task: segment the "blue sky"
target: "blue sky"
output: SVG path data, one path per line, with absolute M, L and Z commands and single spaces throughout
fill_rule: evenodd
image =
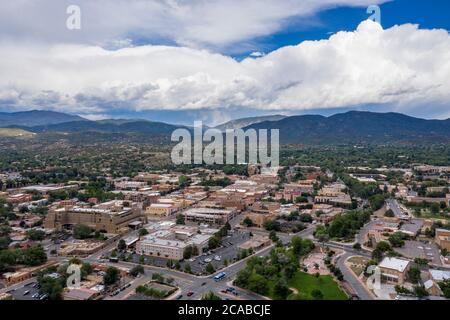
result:
M 31 109 L 47 109 L 77 114 L 93 119 L 110 118 L 138 118 L 187 124 L 200 120 L 213 124 L 240 117 L 273 114 L 319 114 L 328 115 L 349 110 L 394 111 L 427 118 L 450 118 L 450 37 L 450 1 L 444 0 L 243 0 L 164 0 L 83 0 L 39 1 L 25 0 L 20 2 L 1 2 L 0 7 L 0 75 L 0 111 L 15 111 Z M 81 15 L 81 30 L 66 29 L 66 7 L 71 4 L 79 5 Z M 369 16 L 366 11 L 370 4 L 378 4 L 381 9 L 381 29 L 377 24 L 365 21 Z
M 356 29 L 359 24 L 370 16 L 367 12 L 367 7 L 341 7 L 337 7 L 321 11 L 312 17 L 293 19 L 292 24 L 280 32 L 264 37 L 256 39 L 253 43 L 255 47 L 253 51 L 269 52 L 288 45 L 296 45 L 301 42 L 307 40 L 316 40 L 327 39 L 332 34 L 341 31 L 352 31 Z M 389 28 L 395 25 L 410 23 L 417 24 L 422 28 L 427 29 L 442 28 L 450 31 L 450 1 L 446 0 L 395 0 L 378 5 L 381 9 L 382 25 L 385 28 Z M 233 55 L 240 60 L 246 56 L 251 52 L 247 51 Z

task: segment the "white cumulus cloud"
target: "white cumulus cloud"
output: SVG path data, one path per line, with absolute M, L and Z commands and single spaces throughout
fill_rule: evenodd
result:
M 56 43 L 65 42 L 99 44 L 107 47 L 110 43 L 144 39 L 152 43 L 160 43 L 164 41 L 190 47 L 219 49 L 248 41 L 258 37 L 270 35 L 281 30 L 294 18 L 300 19 L 311 16 L 322 10 L 338 6 L 355 6 L 366 7 L 370 5 L 383 3 L 390 0 L 221 0 L 57 0 L 14 0 L 16 1 L 0 1 L 0 38 L 24 38 Z M 66 21 L 69 17 L 66 11 L 68 5 L 79 5 L 81 12 L 81 30 L 69 31 L 66 27 Z
M 414 25 L 407 24 L 383 30 L 378 24 L 365 20 L 354 32 L 340 32 L 325 40 L 317 41 L 306 41 L 294 46 L 283 47 L 262 57 L 250 57 L 240 62 L 225 55 L 193 48 L 166 46 L 138 46 L 116 50 L 108 50 L 92 45 L 33 44 L 28 42 L 0 41 L 0 104 L 13 110 L 32 107 L 91 114 L 103 114 L 114 108 L 137 110 L 162 109 L 173 110 L 210 108 L 247 107 L 263 109 L 298 110 L 351 106 L 367 104 L 394 104 L 398 111 L 411 105 L 432 103 L 445 104 L 450 102 L 450 37 L 446 30 L 423 30 Z

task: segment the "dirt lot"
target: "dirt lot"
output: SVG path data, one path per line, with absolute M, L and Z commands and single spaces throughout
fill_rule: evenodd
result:
M 352 257 L 347 260 L 347 263 L 351 270 L 358 276 L 360 276 L 362 272 L 364 272 L 366 265 L 369 260 L 366 258 L 358 256 L 354 256 L 356 257 Z

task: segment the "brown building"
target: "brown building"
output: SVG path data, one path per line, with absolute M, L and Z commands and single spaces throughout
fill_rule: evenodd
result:
M 435 232 L 435 241 L 438 246 L 442 249 L 447 249 L 449 252 L 450 250 L 450 230 L 442 229 L 436 229 Z
M 213 224 L 217 225 L 224 224 L 235 217 L 238 213 L 238 211 L 234 209 L 222 209 L 208 208 L 204 207 L 202 208 L 193 208 L 186 210 L 183 214 L 185 218 L 185 221 L 194 222 L 199 222 Z
M 61 230 L 64 228 L 79 224 L 86 225 L 98 231 L 103 230 L 109 233 L 119 233 L 120 230 L 124 228 L 128 228 L 129 224 L 135 221 L 141 221 L 146 219 L 142 214 L 142 211 L 137 204 L 125 201 L 117 201 L 115 200 L 90 207 L 71 206 L 51 208 L 45 220 L 44 228 Z
M 255 226 L 259 227 L 263 227 L 266 222 L 273 220 L 276 218 L 276 215 L 269 213 L 265 213 L 247 212 L 249 213 L 245 213 L 245 218 L 249 218 Z
M 381 273 L 381 279 L 387 283 L 398 284 L 403 284 L 406 278 L 407 273 L 410 269 L 411 263 L 409 260 L 401 259 L 393 257 L 385 257 L 379 266 Z
M 21 203 L 30 202 L 32 199 L 32 195 L 30 194 L 25 194 L 21 193 L 17 194 L 11 195 L 5 199 L 9 203 L 13 204 L 17 204 Z

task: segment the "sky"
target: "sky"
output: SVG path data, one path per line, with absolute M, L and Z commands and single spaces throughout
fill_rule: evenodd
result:
M 81 115 L 92 120 L 110 118 L 139 118 L 191 125 L 197 119 L 211 125 L 241 117 L 274 114 L 316 114 L 329 115 L 350 110 L 366 110 L 378 112 L 399 112 L 419 117 L 445 119 L 450 116 L 450 1 L 445 0 L 167 0 L 20 0 L 0 2 L 0 111 L 10 112 L 37 109 L 58 111 Z M 367 8 L 378 5 L 381 21 L 371 21 Z M 68 18 L 71 23 L 80 21 L 80 29 L 67 28 Z M 78 11 L 66 10 L 76 4 Z

